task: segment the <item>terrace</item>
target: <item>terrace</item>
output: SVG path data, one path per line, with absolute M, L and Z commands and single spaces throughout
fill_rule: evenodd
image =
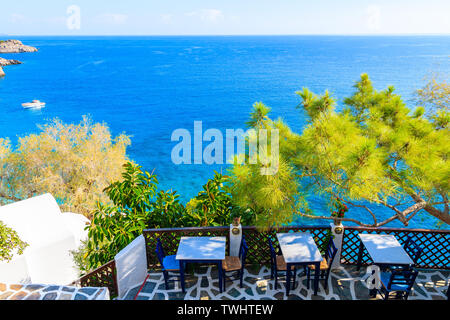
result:
M 130 285 L 129 277 L 139 278 L 137 268 L 128 270 L 126 278 L 123 276 L 124 270 L 118 270 L 115 259 L 78 280 L 78 285 L 89 287 L 108 287 L 111 297 L 116 299 L 157 300 L 281 300 L 299 299 L 304 300 L 357 300 L 382 299 L 381 295 L 370 296 L 366 279 L 370 276 L 366 268 L 375 263 L 366 248 L 361 245 L 360 234 L 393 235 L 402 246 L 410 236 L 424 250 L 413 266 L 419 272 L 408 299 L 415 300 L 441 300 L 448 299 L 448 288 L 450 280 L 450 230 L 438 230 L 378 228 L 331 226 L 311 227 L 293 226 L 261 231 L 254 227 L 239 227 L 248 245 L 247 257 L 243 275 L 243 284 L 241 289 L 239 281 L 227 282 L 226 289 L 220 292 L 218 267 L 210 264 L 189 264 L 186 269 L 185 282 L 185 292 L 183 292 L 179 281 L 170 282 L 167 288 L 162 270 L 155 251 L 158 238 L 168 255 L 176 255 L 181 237 L 226 237 L 226 248 L 227 256 L 232 250 L 234 236 L 229 227 L 188 228 L 168 229 L 153 229 L 144 231 L 142 243 L 145 242 L 144 275 L 140 275 L 145 279 Z M 296 277 L 296 286 L 291 289 L 288 296 L 285 289 L 286 283 L 284 279 L 280 279 L 276 288 L 270 274 L 270 249 L 268 243 L 269 238 L 273 243 L 278 254 L 282 254 L 277 238 L 277 233 L 306 232 L 310 233 L 319 249 L 326 240 L 330 230 L 338 250 L 332 266 L 326 289 L 323 280 L 319 282 L 317 295 L 313 295 L 315 290 L 307 288 L 307 279 L 301 267 Z M 358 257 L 363 267 L 358 270 Z

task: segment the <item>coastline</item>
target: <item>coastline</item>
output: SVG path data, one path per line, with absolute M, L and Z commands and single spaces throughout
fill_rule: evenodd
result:
M 36 48 L 31 46 L 25 45 L 19 40 L 0 40 L 0 53 L 6 53 L 4 54 L 15 53 L 36 52 L 39 50 Z M 6 59 L 0 57 L 0 77 L 4 77 L 5 73 L 3 67 L 11 65 L 15 65 L 22 64 L 22 62 L 18 60 L 12 59 Z
M 17 40 L 9 39 L 11 40 L 0 40 L 0 53 L 16 53 L 33 52 L 37 52 L 38 50 L 37 48 L 23 44 L 21 41 Z
M 11 65 L 15 65 L 22 64 L 22 62 L 18 60 L 10 59 L 10 60 L 2 58 L 0 58 L 0 77 L 4 77 L 5 75 L 5 71 L 4 73 L 3 67 Z

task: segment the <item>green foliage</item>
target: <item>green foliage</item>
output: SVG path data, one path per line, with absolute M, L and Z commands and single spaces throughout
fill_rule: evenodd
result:
M 20 239 L 16 231 L 8 227 L 0 220 L 0 261 L 10 261 L 15 253 L 19 255 L 23 254 L 24 249 L 29 245 Z
M 124 166 L 125 171 L 122 174 L 123 180 L 114 182 L 107 187 L 104 190 L 115 206 L 121 211 L 130 210 L 141 213 L 148 211 L 150 204 L 150 200 L 156 193 L 158 181 L 156 176 L 147 172 L 142 172 L 141 167 L 127 162 Z
M 155 195 L 158 182 L 156 176 L 147 172 L 143 173 L 140 166 L 130 163 L 124 165 L 125 170 L 122 174 L 123 180 L 115 182 L 106 188 L 105 191 L 113 203 L 112 205 L 97 204 L 97 208 L 92 215 L 93 217 L 88 227 L 88 239 L 85 250 L 85 259 L 87 263 L 87 269 L 93 269 L 113 259 L 116 254 L 142 233 L 150 219 L 151 213 L 150 209 L 152 205 L 151 198 Z
M 152 202 L 151 215 L 150 219 L 147 223 L 148 226 L 152 228 L 162 228 L 185 227 L 190 226 L 188 218 L 186 215 L 186 209 L 183 205 L 179 200 L 179 195 L 174 191 L 161 191 L 157 193 L 155 202 L 153 204 Z
M 78 270 L 78 276 L 80 277 L 82 276 L 91 270 L 89 263 L 87 259 L 88 255 L 87 240 L 81 242 L 81 244 L 78 249 L 74 250 L 71 250 L 70 253 L 72 256 L 74 263 Z
M 394 88 L 390 87 L 382 91 L 376 91 L 367 75 L 363 74 L 355 86 L 356 91 L 351 97 L 344 99 L 346 106 L 342 113 L 319 114 L 303 132 L 300 141 L 299 153 L 295 160 L 296 168 L 302 175 L 314 177 L 314 182 L 317 192 L 338 195 L 348 201 L 358 201 L 362 200 L 381 204 L 393 209 L 398 218 L 406 225 L 419 209 L 423 209 L 438 218 L 448 222 L 448 202 L 446 206 L 447 212 L 438 208 L 438 203 L 445 204 L 448 198 L 450 169 L 448 163 L 450 137 L 448 130 L 438 130 L 431 119 L 423 117 L 424 113 L 420 108 L 411 113 L 400 97 L 394 93 Z M 408 205 L 410 210 L 398 209 L 400 202 L 403 206 Z M 375 218 L 374 225 L 379 224 Z
M 97 208 L 93 213 L 91 223 L 88 227 L 88 240 L 81 248 L 73 253 L 75 264 L 84 272 L 91 270 L 113 259 L 116 254 L 143 232 L 147 228 L 166 228 L 229 225 L 235 216 L 243 216 L 242 222 L 251 224 L 253 216 L 250 211 L 241 209 L 233 204 L 227 186 L 228 177 L 215 173 L 214 178 L 208 181 L 196 197 L 189 202 L 186 209 L 180 202 L 179 197 L 175 191 L 158 191 L 158 181 L 156 176 L 147 172 L 142 172 L 141 167 L 131 163 L 126 163 L 122 175 L 122 180 L 114 182 L 104 190 L 105 191 L 113 205 L 98 203 Z
M 344 204 L 341 199 L 337 198 L 335 198 L 333 202 L 332 208 L 333 208 L 331 216 L 337 218 L 344 218 L 345 214 L 348 210 L 348 209 L 347 205 Z
M 230 178 L 219 173 L 215 172 L 214 178 L 209 180 L 203 187 L 203 190 L 187 204 L 187 218 L 191 226 L 221 226 L 230 224 L 235 217 L 242 217 L 241 222 L 244 224 L 251 224 L 253 217 L 250 210 L 243 210 L 234 204 L 229 189 Z
M 233 201 L 242 206 L 251 208 L 259 218 L 263 215 L 265 225 L 290 222 L 294 212 L 313 218 L 334 218 L 330 216 L 320 216 L 310 210 L 305 193 L 309 191 L 332 199 L 337 197 L 347 205 L 362 207 L 373 220 L 372 226 L 381 226 L 397 218 L 407 226 L 418 211 L 424 210 L 445 223 L 450 223 L 449 202 L 450 167 L 448 161 L 450 154 L 450 143 L 448 103 L 448 84 L 435 82 L 420 91 L 420 95 L 430 108 L 419 107 L 411 111 L 392 87 L 379 91 L 375 90 L 368 76 L 364 73 L 355 85 L 355 93 L 344 100 L 345 104 L 341 112 L 335 112 L 335 101 L 327 91 L 319 96 L 305 89 L 297 93 L 301 99 L 299 106 L 305 110 L 309 117 L 308 125 L 298 134 L 293 132 L 282 120 L 272 121 L 268 114 L 269 108 L 256 104 L 249 123 L 253 126 L 278 129 L 280 138 L 280 161 L 278 174 L 270 177 L 263 176 L 257 172 L 262 163 L 253 164 L 236 161 L 232 171 Z M 375 214 L 366 206 L 367 202 L 383 205 L 394 211 L 392 217 L 380 222 Z M 343 218 L 364 225 L 361 221 Z
M 266 106 L 261 102 L 256 102 L 253 106 L 253 111 L 250 116 L 250 118 L 246 123 L 247 126 L 251 128 L 259 128 L 264 127 L 267 121 L 268 119 L 269 121 L 268 115 L 270 111 L 270 108 Z
M 306 88 L 301 89 L 303 90 L 295 93 L 300 96 L 302 100 L 302 104 L 301 105 L 305 110 L 309 116 L 313 120 L 319 115 L 323 113 L 328 113 L 334 110 L 335 104 L 335 100 L 331 97 L 329 92 L 327 90 L 322 96 L 318 96 L 313 93 Z
M 292 173 L 289 167 L 284 161 L 279 164 L 278 172 L 274 175 L 261 175 L 261 166 L 257 164 L 249 164 L 243 165 L 236 163 L 231 170 L 232 188 L 233 201 L 239 206 L 244 208 L 248 207 L 255 215 L 255 225 L 262 227 L 268 227 L 278 225 L 286 224 L 292 221 L 295 210 L 295 200 L 293 196 L 295 194 L 297 186 L 296 181 L 292 179 Z
M 280 225 L 288 223 L 292 221 L 295 210 L 296 202 L 295 196 L 297 192 L 297 182 L 293 177 L 292 167 L 281 155 L 279 159 L 273 159 L 271 155 L 271 144 L 269 143 L 266 150 L 262 154 L 268 155 L 261 157 L 261 153 L 257 153 L 250 158 L 250 155 L 239 155 L 235 158 L 233 167 L 230 170 L 230 190 L 233 202 L 238 206 L 242 208 L 247 208 L 254 214 L 254 221 L 257 226 L 264 228 L 276 225 Z M 250 118 L 253 119 L 246 124 L 257 131 L 261 129 L 268 129 L 268 142 L 271 142 L 271 138 L 270 130 L 278 130 L 280 135 L 280 149 L 283 145 L 288 151 L 289 147 L 285 145 L 285 140 L 286 136 L 290 136 L 290 130 L 283 125 L 281 121 L 273 122 L 266 116 L 270 109 L 259 102 L 253 106 L 253 111 Z M 272 163 L 277 160 L 276 166 L 277 170 L 275 174 L 264 175 L 262 170 L 266 169 L 268 163 Z M 247 144 L 258 137 L 248 136 Z M 265 145 L 259 145 L 258 148 L 265 148 Z
M 424 87 L 416 91 L 416 103 L 421 106 L 425 109 L 428 116 L 433 120 L 439 113 L 449 115 L 450 109 L 450 85 L 445 78 L 442 77 L 435 73 L 431 75 L 428 80 Z M 440 127 L 439 125 L 436 127 Z

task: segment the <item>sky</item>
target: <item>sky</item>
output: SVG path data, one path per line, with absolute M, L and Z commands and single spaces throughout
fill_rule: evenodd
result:
M 134 0 L 38 0 L 17 0 L 13 1 L 2 1 L 0 15 L 0 35 L 221 35 L 324 34 L 363 35 L 372 34 L 450 34 L 450 0 L 444 0 L 300 0 Z

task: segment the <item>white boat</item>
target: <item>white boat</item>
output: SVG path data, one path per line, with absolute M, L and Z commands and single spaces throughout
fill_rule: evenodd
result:
M 46 104 L 45 103 L 38 100 L 33 100 L 32 102 L 24 103 L 22 105 L 23 108 L 28 109 L 32 108 L 35 109 L 39 109 L 45 107 Z

